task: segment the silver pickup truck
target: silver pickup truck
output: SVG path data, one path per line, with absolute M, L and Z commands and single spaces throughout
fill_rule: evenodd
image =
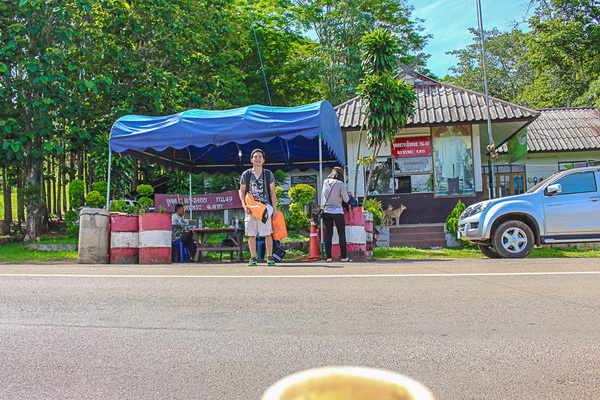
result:
M 558 172 L 539 183 L 524 194 L 506 197 L 480 202 L 469 206 L 461 215 L 458 222 L 458 237 L 463 240 L 468 240 L 478 244 L 482 253 L 491 258 L 519 258 L 526 257 L 535 245 L 557 243 L 600 242 L 600 167 L 585 167 Z

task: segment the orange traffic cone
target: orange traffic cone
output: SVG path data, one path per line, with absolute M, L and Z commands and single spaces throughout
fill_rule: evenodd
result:
M 309 253 L 308 257 L 304 258 L 303 261 L 317 261 L 322 259 L 321 253 L 319 245 L 319 241 L 317 235 L 316 222 L 315 224 L 314 218 L 311 218 L 310 236 L 309 243 Z

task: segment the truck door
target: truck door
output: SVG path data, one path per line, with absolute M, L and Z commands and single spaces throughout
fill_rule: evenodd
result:
M 543 196 L 545 220 L 547 235 L 580 235 L 600 233 L 600 193 L 598 189 L 600 185 L 600 179 L 598 172 L 588 171 L 589 172 L 572 173 L 552 183 L 562 185 L 562 191 L 551 195 L 546 193 Z

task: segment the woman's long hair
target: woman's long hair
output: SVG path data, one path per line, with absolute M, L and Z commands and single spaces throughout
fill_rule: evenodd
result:
M 326 177 L 329 179 L 334 179 L 338 180 L 343 181 L 344 174 L 344 170 L 340 167 L 334 167 L 332 172 Z

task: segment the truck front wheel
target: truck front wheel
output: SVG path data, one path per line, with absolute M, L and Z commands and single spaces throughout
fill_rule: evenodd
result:
M 501 257 L 494 249 L 487 245 L 479 244 L 478 246 L 480 250 L 486 257 L 491 258 L 501 258 Z
M 495 231 L 492 240 L 492 246 L 496 253 L 497 253 L 504 258 L 525 258 L 531 251 L 534 244 L 534 239 L 532 231 L 528 225 L 520 221 L 513 220 L 502 223 Z

